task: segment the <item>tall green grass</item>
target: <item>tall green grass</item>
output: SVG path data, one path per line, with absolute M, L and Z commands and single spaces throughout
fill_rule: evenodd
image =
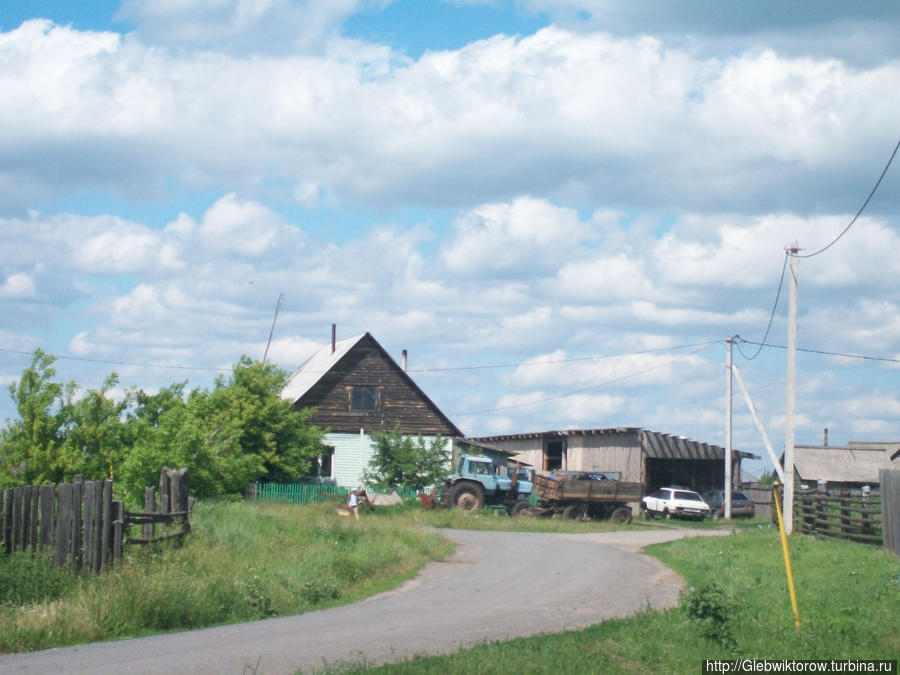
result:
M 627 619 L 607 621 L 587 629 L 486 644 L 444 656 L 415 658 L 378 668 L 362 662 L 336 664 L 329 672 L 434 673 L 465 672 L 494 673 L 698 673 L 704 659 L 897 659 L 900 654 L 898 563 L 896 556 L 878 547 L 839 541 L 826 541 L 798 535 L 789 538 L 802 627 L 795 629 L 778 533 L 771 529 L 747 529 L 728 537 L 686 539 L 647 549 L 684 576 L 687 584 L 679 607 L 661 612 L 643 611 Z
M 394 586 L 413 575 L 426 561 L 446 556 L 452 547 L 440 537 L 389 513 L 358 521 L 337 516 L 329 504 L 302 506 L 253 503 L 197 503 L 192 515 L 192 534 L 183 546 L 168 546 L 145 551 L 131 547 L 123 565 L 99 577 L 55 569 L 45 558 L 25 555 L 0 559 L 0 575 L 5 593 L 0 598 L 0 653 L 22 651 L 293 614 L 351 601 Z

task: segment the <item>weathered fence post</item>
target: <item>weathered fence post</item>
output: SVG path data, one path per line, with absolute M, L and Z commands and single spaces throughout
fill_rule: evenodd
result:
M 882 536 L 884 546 L 900 556 L 900 470 L 880 469 L 879 476 L 882 504 Z
M 167 514 L 172 511 L 170 497 L 170 485 L 169 474 L 171 470 L 167 467 L 162 467 L 160 474 L 159 485 L 159 498 L 158 513 L 163 514 Z
M 83 566 L 83 523 L 82 508 L 84 496 L 84 481 L 82 475 L 77 475 L 73 478 L 72 513 L 71 536 L 71 555 L 76 568 L 79 569 Z
M 113 548 L 112 555 L 113 565 L 117 565 L 121 560 L 123 544 L 124 516 L 124 504 L 120 501 L 112 501 L 112 508 L 113 542 Z
M 73 510 L 73 505 L 75 488 L 74 484 L 59 484 L 57 488 L 58 502 L 58 514 L 55 533 L 56 549 L 56 564 L 60 566 L 64 565 L 71 549 L 69 535 L 74 517 Z
M 54 520 L 56 499 L 53 485 L 42 485 L 39 490 L 40 494 L 40 546 L 45 547 L 52 546 L 54 542 L 55 526 L 55 518 Z
M 2 542 L 5 553 L 8 554 L 12 551 L 13 510 L 13 489 L 5 489 L 2 494 L 3 507 L 2 508 L 3 517 L 0 521 L 0 542 Z
M 151 513 L 155 511 L 155 489 L 151 487 L 145 487 L 144 512 Z M 152 539 L 155 535 L 155 525 L 151 522 L 142 525 L 142 538 L 146 540 Z

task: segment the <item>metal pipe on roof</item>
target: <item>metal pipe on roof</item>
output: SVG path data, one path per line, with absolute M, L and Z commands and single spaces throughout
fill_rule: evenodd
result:
M 331 326 L 331 353 L 333 354 L 336 350 L 336 324 L 333 323 Z
M 403 371 L 406 372 L 407 370 L 407 366 L 408 354 L 406 349 L 403 349 L 401 353 L 401 366 Z

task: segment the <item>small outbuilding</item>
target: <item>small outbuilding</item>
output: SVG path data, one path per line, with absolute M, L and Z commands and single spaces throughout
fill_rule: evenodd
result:
M 678 485 L 701 492 L 722 489 L 724 485 L 724 465 L 725 451 L 722 447 L 635 427 L 616 427 L 618 428 L 558 430 L 498 436 L 480 437 L 475 440 L 515 453 L 512 458 L 534 466 L 539 472 L 548 473 L 556 470 L 579 471 L 595 471 L 618 476 L 621 481 L 640 482 L 645 494 L 664 486 Z M 741 476 L 741 460 L 759 458 L 749 452 L 733 451 L 732 468 L 736 490 Z
M 879 469 L 896 468 L 896 464 L 892 464 L 891 456 L 894 444 L 872 445 L 855 442 L 845 447 L 796 445 L 794 449 L 794 461 L 795 479 L 798 485 L 812 489 L 820 486 L 827 490 L 860 490 L 863 486 L 876 487 L 879 483 Z

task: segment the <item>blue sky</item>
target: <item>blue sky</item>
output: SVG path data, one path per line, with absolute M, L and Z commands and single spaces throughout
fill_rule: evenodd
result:
M 787 245 L 796 240 L 809 254 L 833 241 L 860 208 L 900 138 L 896 92 L 900 79 L 900 8 L 888 2 L 785 4 L 580 0 L 422 2 L 378 0 L 183 0 L 74 3 L 5 1 L 0 8 L 0 233 L 0 383 L 14 382 L 37 347 L 56 354 L 59 378 L 95 388 L 115 369 L 121 386 L 151 390 L 187 378 L 190 387 L 207 386 L 243 354 L 262 358 L 278 294 L 285 294 L 269 356 L 290 371 L 328 340 L 334 322 L 341 338 L 369 331 L 396 357 L 407 348 L 415 380 L 465 433 L 480 435 L 582 427 L 639 426 L 721 445 L 724 441 L 725 338 L 760 341 L 770 318 Z M 892 167 L 862 216 L 835 246 L 800 263 L 800 346 L 810 350 L 798 355 L 797 444 L 817 444 L 827 426 L 831 442 L 900 440 L 900 399 L 894 385 L 900 341 L 898 314 L 898 167 Z M 776 448 L 783 442 L 785 350 L 771 346 L 753 360 L 734 354 Z M 742 401 L 735 395 L 735 446 L 764 456 L 763 444 Z M 785 292 L 773 316 L 770 343 L 786 344 Z M 0 399 L 0 420 L 16 414 L 10 401 Z

